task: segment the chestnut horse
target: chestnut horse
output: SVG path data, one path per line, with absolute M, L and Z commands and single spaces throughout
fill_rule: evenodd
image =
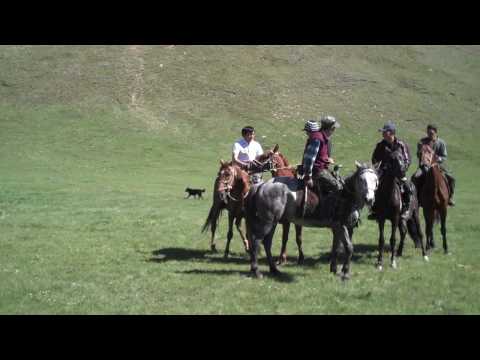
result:
M 249 252 L 249 243 L 241 228 L 241 220 L 245 217 L 244 200 L 250 186 L 248 173 L 241 169 L 238 165 L 220 160 L 221 165 L 214 184 L 213 199 L 213 203 L 206 221 L 202 229 L 202 233 L 211 228 L 211 241 L 210 246 L 212 251 L 216 252 L 215 237 L 215 233 L 222 210 L 227 209 L 229 218 L 227 238 L 227 242 L 224 254 L 225 258 L 229 256 L 230 243 L 233 236 L 233 224 L 234 222 L 244 244 L 245 251 Z M 288 165 L 288 161 L 278 150 L 279 148 L 278 143 L 272 150 L 272 155 L 265 154 L 259 157 L 258 162 L 270 161 L 272 165 L 271 173 L 273 177 L 285 176 L 290 177 L 295 177 L 295 171 Z M 289 223 L 283 223 L 283 242 L 282 253 L 279 262 L 286 263 L 286 251 L 285 251 L 290 225 Z M 296 237 L 299 254 L 298 263 L 302 263 L 304 259 L 302 248 L 301 230 L 301 226 L 296 226 Z
M 429 145 L 423 145 L 421 152 L 421 158 L 420 165 L 425 167 L 427 170 L 420 188 L 419 195 L 425 221 L 426 243 L 427 251 L 435 247 L 433 230 L 434 222 L 440 219 L 441 225 L 441 232 L 443 240 L 443 249 L 445 254 L 448 254 L 448 249 L 446 233 L 446 223 L 449 193 L 448 183 L 440 168 L 432 149 Z
M 249 243 L 242 231 L 241 226 L 241 220 L 245 217 L 244 200 L 250 188 L 249 175 L 237 165 L 230 162 L 224 162 L 222 159 L 220 162 L 221 166 L 214 184 L 213 194 L 213 203 L 205 223 L 202 229 L 202 233 L 211 228 L 211 239 L 210 246 L 212 251 L 216 253 L 215 237 L 215 233 L 221 213 L 225 208 L 228 212 L 228 225 L 227 242 L 224 254 L 225 258 L 229 256 L 230 242 L 233 236 L 233 223 L 235 220 L 235 225 L 242 239 L 246 253 L 249 251 Z

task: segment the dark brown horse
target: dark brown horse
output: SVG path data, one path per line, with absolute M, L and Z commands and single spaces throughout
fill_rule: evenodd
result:
M 379 241 L 377 265 L 379 270 L 383 270 L 384 236 L 384 227 L 386 220 L 390 220 L 392 226 L 390 239 L 391 257 L 391 266 L 396 269 L 397 265 L 396 258 L 402 256 L 405 236 L 406 238 L 407 231 L 415 243 L 415 247 L 421 247 L 424 259 L 428 262 L 428 259 L 423 242 L 423 235 L 421 229 L 419 218 L 419 210 L 417 197 L 413 196 L 405 216 L 401 216 L 402 204 L 402 199 L 399 179 L 405 176 L 405 172 L 406 168 L 404 160 L 398 150 L 390 153 L 388 164 L 382 164 L 383 173 L 375 196 L 375 207 L 379 229 Z M 396 252 L 396 232 L 398 228 L 400 231 L 400 242 L 398 250 Z
M 444 253 L 448 255 L 448 249 L 446 233 L 446 223 L 449 193 L 448 183 L 437 162 L 432 150 L 428 145 L 423 145 L 421 152 L 421 158 L 420 165 L 425 167 L 427 170 L 421 185 L 419 193 L 420 201 L 423 208 L 423 213 L 425 221 L 425 230 L 427 239 L 426 244 L 427 251 L 435 247 L 433 230 L 434 222 L 440 220 L 441 224 L 441 231 L 443 242 Z
M 211 239 L 210 246 L 212 251 L 216 253 L 215 234 L 221 212 L 226 209 L 228 212 L 228 225 L 227 242 L 224 254 L 227 258 L 229 254 L 230 243 L 233 236 L 233 223 L 235 220 L 235 225 L 242 239 L 244 245 L 245 251 L 249 252 L 249 243 L 241 228 L 241 220 L 245 217 L 244 200 L 248 193 L 250 186 L 249 175 L 238 166 L 230 162 L 225 162 L 221 160 L 221 165 L 214 184 L 213 194 L 213 203 L 205 223 L 202 229 L 202 233 L 211 228 Z
M 277 143 L 273 150 L 273 154 L 271 158 L 272 163 L 273 167 L 271 171 L 272 177 L 287 177 L 296 178 L 296 170 L 294 167 L 290 166 L 288 160 L 282 153 L 278 152 L 279 147 Z M 282 238 L 282 245 L 280 255 L 277 264 L 280 265 L 286 264 L 287 260 L 287 253 L 286 249 L 289 235 L 290 226 L 290 222 L 284 222 L 282 225 L 283 229 Z M 296 240 L 298 251 L 298 264 L 303 264 L 304 260 L 304 256 L 302 246 L 302 225 L 295 225 L 296 236 Z

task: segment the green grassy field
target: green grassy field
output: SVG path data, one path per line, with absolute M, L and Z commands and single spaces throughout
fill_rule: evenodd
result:
M 477 154 L 480 106 L 480 46 L 176 46 L 0 46 L 0 314 L 479 314 L 480 222 L 476 217 L 480 202 L 476 182 L 480 175 L 480 158 Z M 332 240 L 327 229 L 304 229 L 305 266 L 295 265 L 296 249 L 293 229 L 288 247 L 290 262 L 283 269 L 285 277 L 256 280 L 248 277 L 249 263 L 238 234 L 234 233 L 231 258 L 209 252 L 209 235 L 200 232 L 211 204 L 211 190 L 220 159 L 230 159 L 231 146 L 244 125 L 254 125 L 264 149 L 278 142 L 291 163 L 299 163 L 306 138 L 301 129 L 305 120 L 329 113 L 336 116 L 343 125 L 334 137 L 336 162 L 344 164 L 343 175 L 353 171 L 355 160 L 368 161 L 379 134 L 375 131 L 388 119 L 393 119 L 413 151 L 428 122 L 435 122 L 448 145 L 449 167 L 457 177 L 457 206 L 449 211 L 447 229 L 451 255 L 446 257 L 438 247 L 426 264 L 409 238 L 397 271 L 387 266 L 382 273 L 375 269 L 378 228 L 362 214 L 363 223 L 354 235 L 355 250 L 352 281 L 343 282 L 328 273 L 328 254 Z M 183 199 L 186 186 L 206 188 L 206 200 Z M 222 218 L 216 242 L 222 251 L 226 240 L 226 216 Z M 279 254 L 281 231 L 276 231 L 274 253 Z M 442 245 L 438 226 L 436 232 L 437 246 Z M 268 271 L 262 255 L 261 270 Z

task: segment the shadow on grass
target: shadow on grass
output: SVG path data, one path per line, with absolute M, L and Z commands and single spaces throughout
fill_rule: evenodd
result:
M 208 270 L 192 269 L 194 270 L 189 270 L 177 272 L 177 273 L 184 274 L 207 275 L 216 275 L 223 276 L 234 275 L 238 275 L 254 279 L 249 271 L 225 270 Z M 264 278 L 270 278 L 275 281 L 286 283 L 290 283 L 295 281 L 295 276 L 284 272 L 282 272 L 276 275 L 272 275 L 269 271 L 263 271 L 262 274 Z
M 354 253 L 352 257 L 352 262 L 363 263 L 371 262 L 371 259 L 376 256 L 377 252 L 377 246 L 368 244 L 354 244 Z M 322 264 L 326 265 L 330 263 L 330 252 L 323 253 L 318 257 L 306 257 L 303 264 L 299 265 L 297 262 L 298 258 L 295 256 L 287 256 L 287 263 L 283 265 L 288 267 L 293 266 L 299 266 L 314 267 Z M 338 263 L 341 264 L 344 260 L 343 246 L 338 253 Z M 389 246 L 386 244 L 384 249 L 389 250 Z
M 203 250 L 172 247 L 174 248 L 165 248 L 152 251 L 152 257 L 146 261 L 160 263 L 171 261 L 190 261 L 195 260 L 227 264 L 247 264 L 250 262 L 247 254 L 243 256 L 232 252 L 228 258 L 224 258 L 222 254 L 212 252 L 208 250 Z
M 193 249 L 183 248 L 171 247 L 169 248 L 163 248 L 151 252 L 152 256 L 146 261 L 157 263 L 163 263 L 169 261 L 197 261 L 221 264 L 232 264 L 249 265 L 250 262 L 249 255 L 245 253 L 230 253 L 229 257 L 225 258 L 222 253 L 215 253 L 208 250 Z M 303 264 L 297 265 L 297 256 L 287 256 L 287 264 L 281 265 L 285 267 L 301 266 L 308 267 L 315 267 L 322 264 L 329 264 L 330 260 L 330 253 L 329 252 L 313 257 L 305 257 Z M 376 256 L 377 246 L 368 244 L 355 244 L 352 261 L 361 263 L 370 262 L 372 258 Z M 261 255 L 259 261 L 259 265 L 267 265 L 266 257 Z M 339 251 L 339 262 L 343 261 L 343 253 Z M 386 244 L 385 248 L 388 249 L 390 247 Z

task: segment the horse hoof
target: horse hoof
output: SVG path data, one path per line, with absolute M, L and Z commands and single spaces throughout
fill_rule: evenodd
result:
M 269 271 L 271 272 L 272 276 L 281 276 L 282 274 L 282 272 L 281 272 L 277 269 Z
M 398 262 L 394 261 L 391 263 L 391 267 L 394 269 L 397 269 L 398 267 L 397 263 Z
M 302 256 L 298 258 L 297 264 L 299 265 L 303 265 L 304 263 L 304 257 Z
M 377 270 L 379 271 L 383 271 L 383 266 L 381 265 L 377 265 Z
M 252 277 L 258 279 L 262 279 L 263 277 L 262 273 L 258 270 L 252 270 L 251 273 Z
M 429 257 L 425 255 L 423 258 L 425 262 L 429 262 Z
M 226 259 L 230 256 L 229 255 L 228 253 L 224 253 L 224 257 L 223 255 L 224 259 Z
M 448 251 L 444 251 L 444 255 L 451 255 L 451 253 L 447 250 Z
M 211 245 L 211 252 L 216 253 L 218 252 L 215 245 Z
M 341 280 L 344 281 L 350 280 L 351 278 L 351 277 L 350 273 L 343 273 L 341 276 Z

